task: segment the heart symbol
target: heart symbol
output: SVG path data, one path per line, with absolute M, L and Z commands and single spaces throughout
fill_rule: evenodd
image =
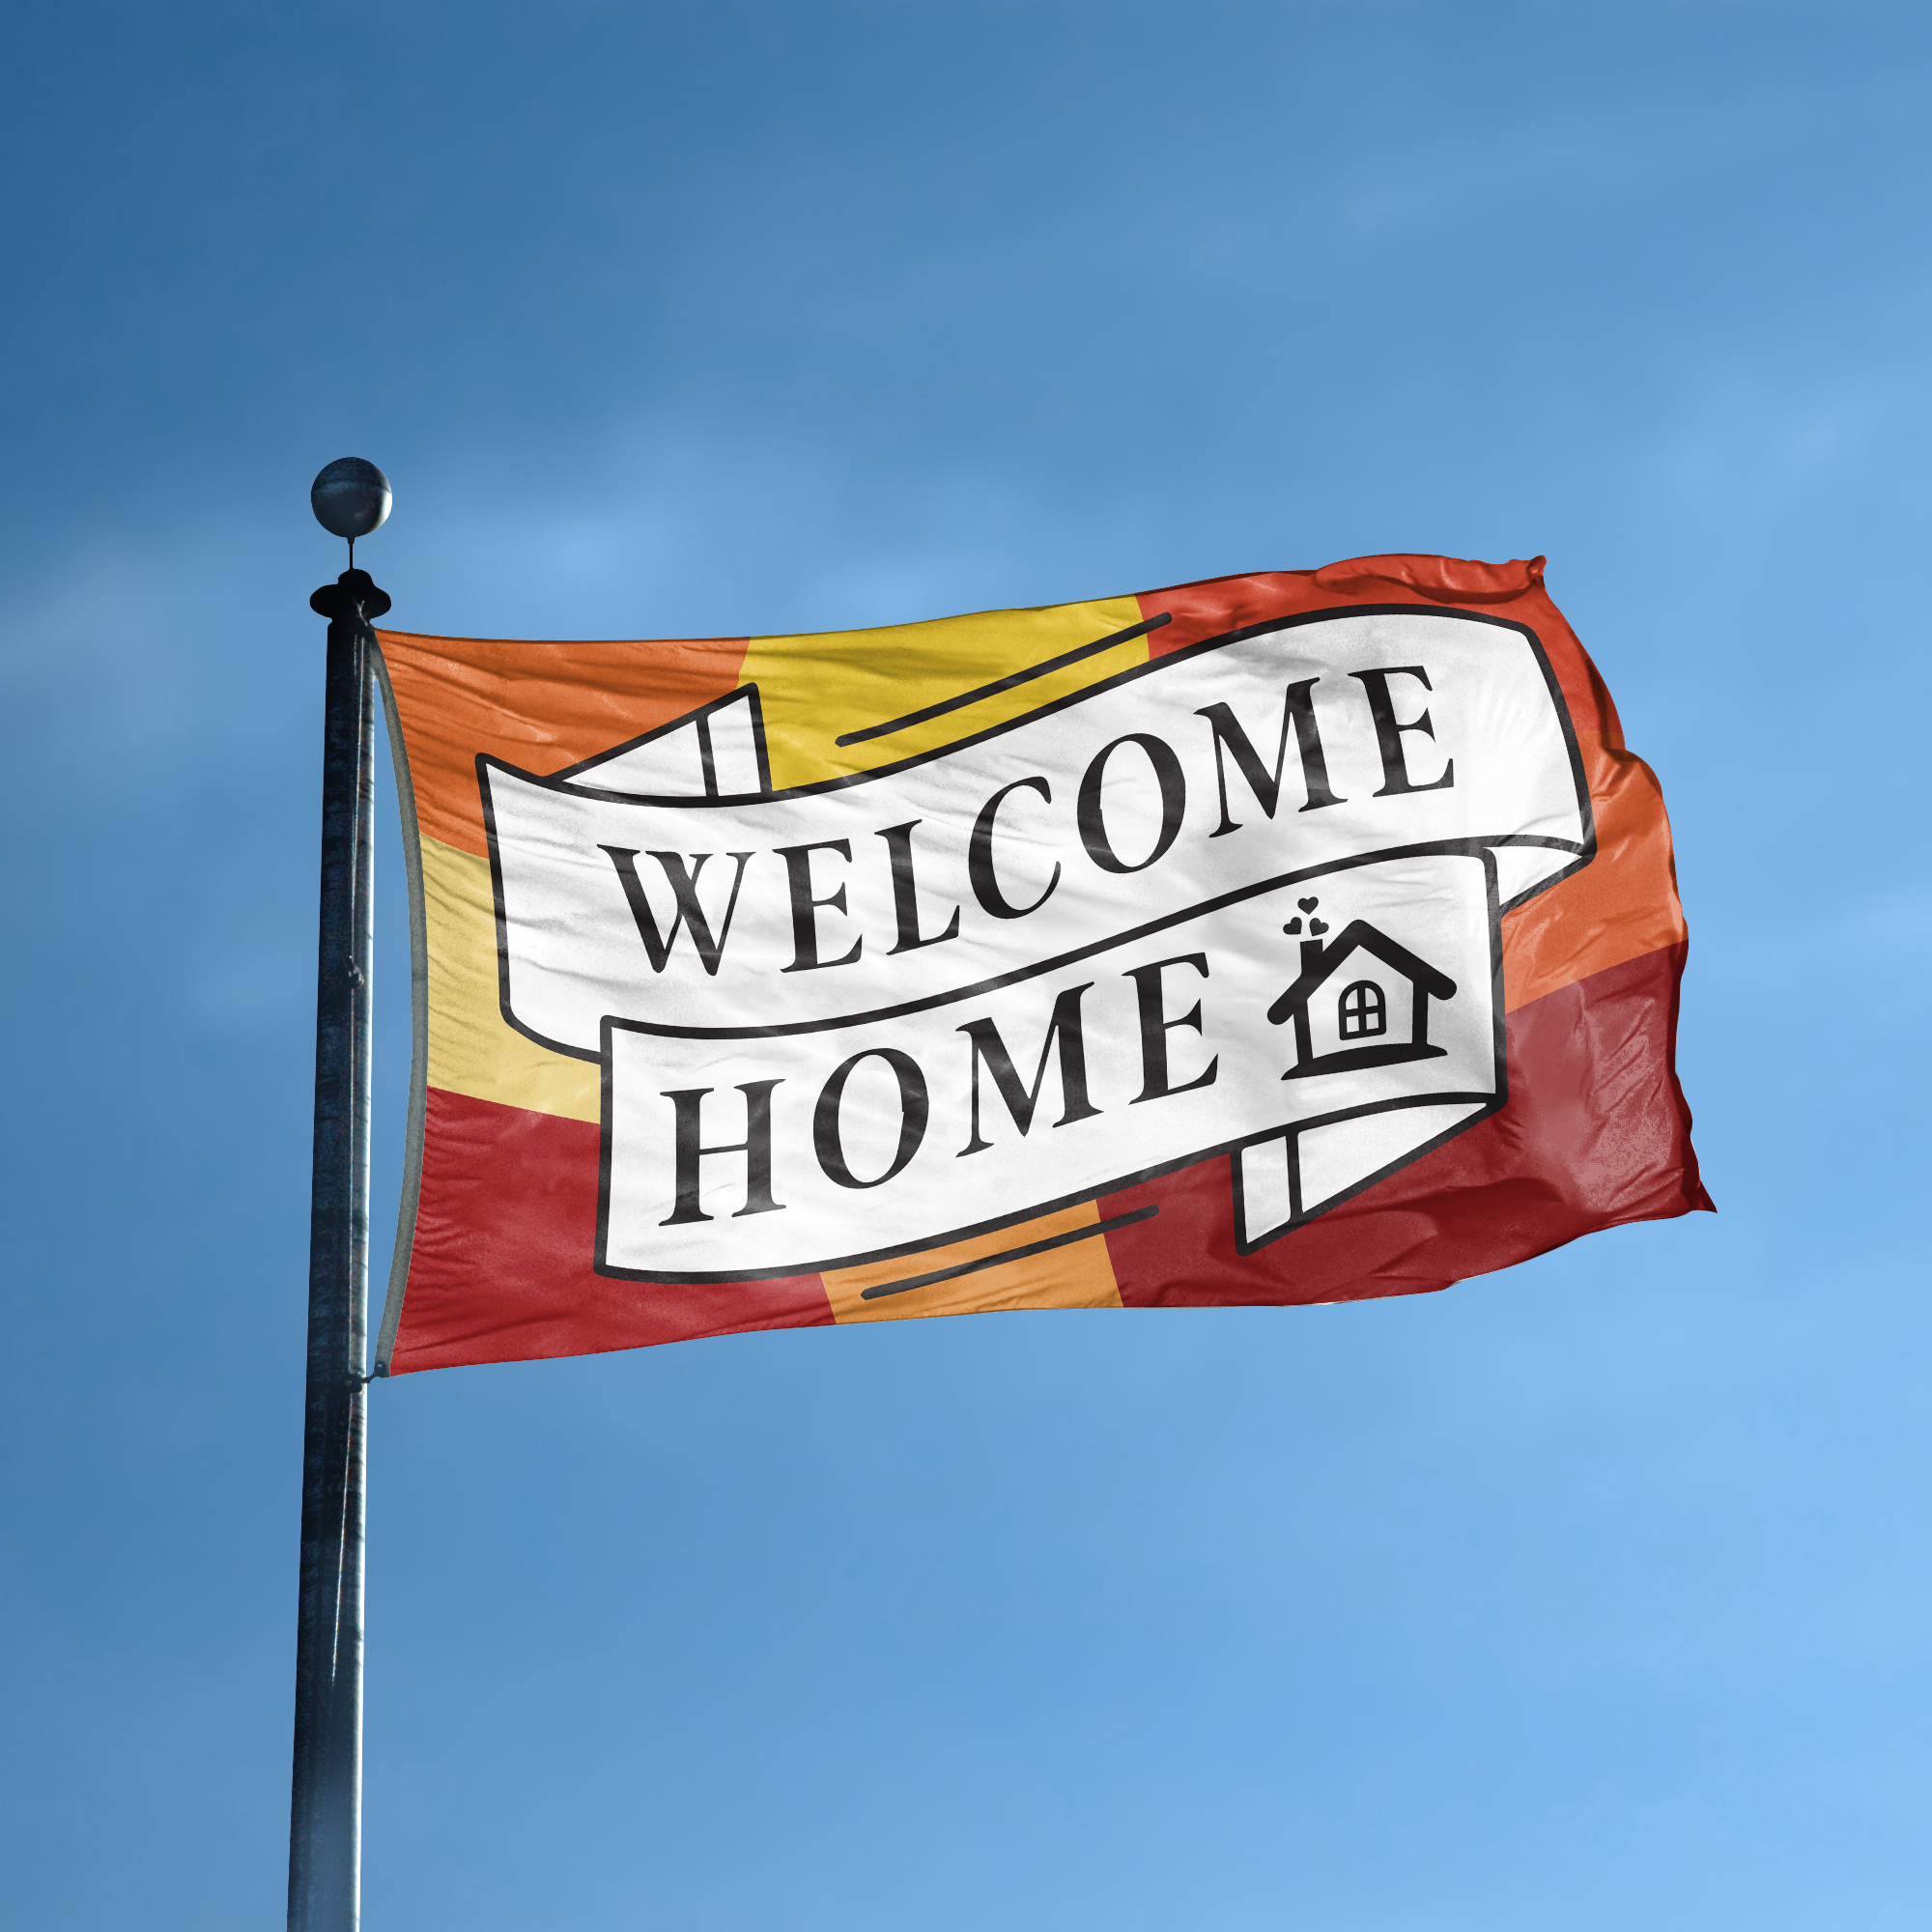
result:
M 1319 904 L 1319 897 L 1310 897 L 1297 900 L 1298 909 L 1305 913 L 1313 912 Z
M 1328 929 L 1327 923 L 1317 919 L 1311 919 L 1309 928 L 1312 934 L 1320 935 Z
M 1283 928 L 1284 934 L 1298 934 L 1302 928 L 1302 919 L 1296 917 L 1284 924 Z

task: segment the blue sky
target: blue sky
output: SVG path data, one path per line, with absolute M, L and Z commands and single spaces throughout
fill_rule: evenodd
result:
M 408 629 L 518 636 L 740 635 L 881 623 L 1406 548 L 1498 558 L 1538 553 L 1671 802 L 1692 939 L 1681 1059 L 1718 1216 L 1619 1231 L 1436 1297 L 1306 1311 L 1037 1316 L 777 1334 L 399 1380 L 373 1399 L 366 1921 L 372 1932 L 1525 1932 L 1917 1930 L 1932 1918 L 1924 1103 L 1932 907 L 1922 849 L 1929 22 L 1906 5 L 910 4 L 101 6 L 15 9 L 0 93 L 7 195 L 4 710 L 12 1094 L 7 1120 L 5 1861 L 18 1924 L 239 1932 L 281 1912 L 298 1502 L 322 629 L 305 597 L 342 563 L 304 502 L 313 471 L 348 452 L 385 466 L 398 509 L 363 554 Z M 384 819 L 379 1189 L 393 1204 L 407 1058 L 400 864 Z

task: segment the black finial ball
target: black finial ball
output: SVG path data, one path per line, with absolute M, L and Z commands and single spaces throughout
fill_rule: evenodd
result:
M 332 534 L 352 541 L 372 532 L 387 520 L 393 497 L 387 477 L 378 467 L 364 459 L 351 457 L 333 461 L 318 473 L 311 487 L 311 503 L 318 522 Z

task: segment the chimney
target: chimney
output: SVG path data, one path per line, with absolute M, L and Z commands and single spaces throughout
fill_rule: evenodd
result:
M 1300 944 L 1301 968 L 1303 975 L 1318 967 L 1321 962 L 1325 950 L 1322 942 L 1318 939 L 1305 939 Z

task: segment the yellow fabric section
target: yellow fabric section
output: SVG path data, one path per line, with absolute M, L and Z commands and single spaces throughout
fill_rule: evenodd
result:
M 824 1273 L 821 1279 L 837 1321 L 843 1323 L 1028 1309 L 1121 1307 L 1122 1303 L 1103 1236 L 1094 1236 L 1043 1253 L 869 1301 L 862 1296 L 867 1288 L 921 1276 L 1098 1223 L 1098 1206 L 1090 1202 L 986 1235 L 886 1262 Z
M 493 889 L 488 861 L 426 837 L 420 838 L 428 948 L 428 1086 L 478 1098 L 593 1123 L 600 1119 L 600 1070 L 596 1064 L 547 1051 L 509 1026 L 500 1014 Z
M 883 765 L 949 745 L 1148 661 L 1145 636 L 928 722 L 854 746 L 838 747 L 837 736 L 909 714 L 1142 622 L 1139 602 L 1129 596 L 1083 603 L 989 612 L 869 631 L 753 639 L 747 648 L 739 683 L 758 685 L 774 785 L 783 789 Z

